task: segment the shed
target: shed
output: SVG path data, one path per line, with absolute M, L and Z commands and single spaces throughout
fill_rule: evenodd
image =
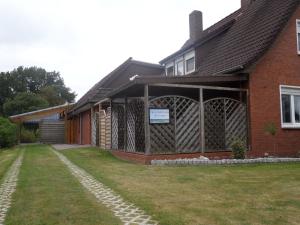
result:
M 34 111 L 16 115 L 9 117 L 11 121 L 20 125 L 23 124 L 33 123 L 38 125 L 40 132 L 40 142 L 48 144 L 60 143 L 65 143 L 65 141 L 68 136 L 68 130 L 66 125 L 65 127 L 65 120 L 67 111 L 71 109 L 74 104 L 66 104 Z M 21 128 L 23 126 L 20 126 L 20 130 Z

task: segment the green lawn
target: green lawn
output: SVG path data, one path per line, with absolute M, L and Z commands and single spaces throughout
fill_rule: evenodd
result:
M 12 148 L 14 149 L 9 149 L 1 150 L 0 148 L 0 185 L 1 183 L 1 179 L 2 181 L 3 177 L 10 166 L 17 157 L 20 151 L 19 148 Z
M 162 224 L 178 225 L 187 224 L 271 224 L 299 224 L 300 218 L 300 163 L 284 164 L 247 165 L 196 167 L 163 167 L 139 165 L 126 162 L 116 159 L 107 152 L 92 148 L 75 150 L 66 150 L 62 153 L 76 164 L 83 168 L 99 180 L 119 193 L 126 199 L 144 209 Z
M 60 162 L 56 155 L 52 152 L 49 146 L 33 145 L 31 146 L 25 146 L 25 153 L 23 163 L 21 167 L 17 189 L 13 196 L 13 202 L 5 221 L 5 225 L 98 225 L 121 224 L 119 220 L 115 218 L 111 212 L 103 206 L 96 202 L 94 196 L 90 195 L 70 173 L 66 166 Z

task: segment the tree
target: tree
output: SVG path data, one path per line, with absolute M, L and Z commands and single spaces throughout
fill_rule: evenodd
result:
M 6 101 L 3 106 L 4 113 L 7 115 L 14 115 L 27 112 L 34 111 L 40 109 L 45 108 L 49 106 L 49 103 L 45 99 L 40 96 L 36 94 L 32 93 L 22 92 L 24 93 L 18 93 L 13 99 L 9 100 Z
M 8 119 L 1 117 L 0 118 L 0 148 L 3 148 L 13 146 L 15 143 L 16 145 L 17 139 L 16 135 L 17 133 L 17 129 L 16 125 L 11 123 Z
M 76 95 L 70 88 L 66 87 L 63 79 L 60 75 L 60 73 L 55 71 L 49 72 L 42 68 L 34 67 L 25 68 L 23 67 L 17 67 L 19 68 L 12 70 L 14 71 L 3 73 L 5 72 L 0 73 L 0 115 L 2 115 L 4 111 L 4 103 L 16 97 L 20 93 L 33 93 L 39 95 L 47 101 L 49 106 L 53 106 L 67 102 L 74 102 Z M 8 110 L 11 111 L 21 111 L 19 110 Z M 39 108 L 39 105 L 36 106 Z
M 53 85 L 51 86 L 47 86 L 42 88 L 40 92 L 40 94 L 43 98 L 47 100 L 50 106 L 53 106 L 63 104 L 67 102 L 72 102 L 74 98 L 74 94 L 72 93 L 71 92 L 69 88 L 63 86 Z

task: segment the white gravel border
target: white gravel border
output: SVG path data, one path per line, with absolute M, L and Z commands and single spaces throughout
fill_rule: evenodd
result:
M 4 225 L 5 217 L 9 208 L 10 208 L 12 198 L 12 194 L 15 192 L 17 184 L 19 171 L 20 171 L 20 167 L 22 163 L 24 152 L 23 150 L 21 153 L 11 166 L 7 172 L 4 177 L 4 179 L 0 187 L 0 225 Z
M 268 163 L 279 163 L 296 162 L 300 162 L 300 158 L 266 158 L 246 159 L 232 159 L 212 160 L 197 158 L 193 158 L 195 159 L 185 159 L 165 160 L 152 160 L 150 164 L 160 166 L 181 165 L 197 165 L 201 166 L 206 165 L 223 165 L 242 164 L 247 164 Z
M 106 206 L 113 211 L 115 216 L 119 218 L 123 223 L 125 225 L 155 225 L 159 223 L 153 220 L 152 220 L 151 216 L 147 215 L 145 212 L 134 205 L 125 201 L 122 197 L 117 194 L 111 189 L 107 187 L 93 177 L 84 170 L 74 164 L 63 155 L 57 151 L 53 150 L 53 151 L 59 158 L 68 168 L 71 172 L 87 190 L 95 196 L 98 201 Z

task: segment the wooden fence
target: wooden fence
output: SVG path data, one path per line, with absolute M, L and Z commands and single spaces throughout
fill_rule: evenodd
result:
M 65 143 L 65 122 L 63 121 L 50 121 L 42 120 L 40 123 L 40 142 L 48 144 L 60 144 Z

